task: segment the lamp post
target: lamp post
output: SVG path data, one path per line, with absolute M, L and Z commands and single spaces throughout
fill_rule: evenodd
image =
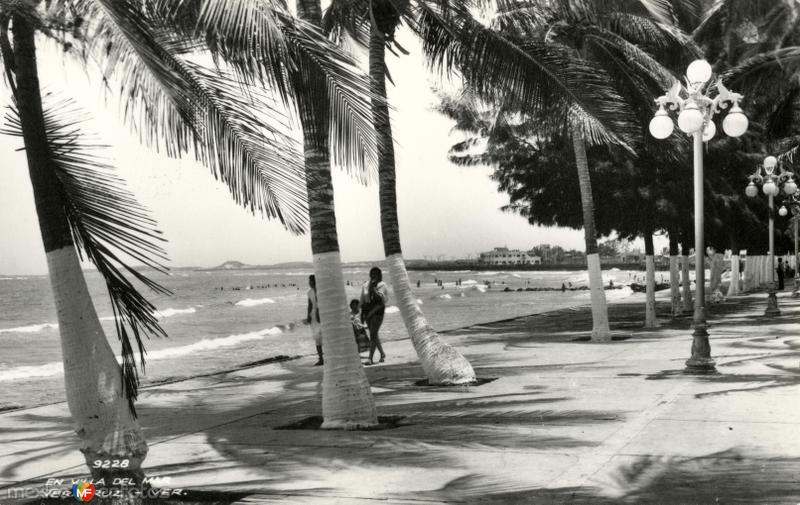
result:
M 786 171 L 779 167 L 777 159 L 773 156 L 769 156 L 764 159 L 763 165 L 756 167 L 756 171 L 748 177 L 750 182 L 744 191 L 748 197 L 755 197 L 758 193 L 756 183 L 762 184 L 762 192 L 768 196 L 769 216 L 769 256 L 770 274 L 769 291 L 765 313 L 766 317 L 780 315 L 776 293 L 774 254 L 774 197 L 779 194 L 781 184 L 786 195 L 794 195 L 797 191 L 797 186 L 793 179 L 793 173 Z M 784 217 L 787 213 L 786 207 L 781 207 L 780 213 Z M 775 173 L 776 166 L 779 171 Z
M 696 293 L 693 320 L 693 340 L 690 358 L 686 362 L 686 371 L 706 373 L 715 371 L 715 363 L 710 354 L 705 307 L 704 227 L 703 162 L 703 143 L 714 137 L 716 130 L 713 116 L 725 109 L 729 109 L 722 123 L 724 132 L 731 137 L 739 137 L 747 131 L 748 121 L 738 103 L 744 96 L 727 90 L 719 78 L 714 86 L 708 86 L 712 76 L 712 68 L 706 60 L 696 60 L 687 67 L 685 87 L 677 80 L 668 92 L 654 101 L 659 107 L 649 125 L 650 134 L 657 139 L 665 139 L 673 133 L 674 125 L 668 111 L 680 110 L 677 121 L 681 131 L 693 136 L 694 166 L 694 186 Z M 715 86 L 717 94 L 713 99 L 710 95 Z

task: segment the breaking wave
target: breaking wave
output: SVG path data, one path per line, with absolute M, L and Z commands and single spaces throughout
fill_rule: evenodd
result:
M 245 307 L 249 307 L 261 305 L 266 304 L 271 304 L 276 302 L 272 298 L 255 299 L 247 298 L 249 299 L 241 300 L 234 305 Z

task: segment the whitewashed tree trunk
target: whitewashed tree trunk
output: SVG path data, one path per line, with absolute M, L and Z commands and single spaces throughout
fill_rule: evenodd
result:
M 713 253 L 708 259 L 708 264 L 710 265 L 709 280 L 709 298 L 713 300 L 716 298 L 717 290 L 718 292 L 721 281 L 722 265 L 722 255 L 718 253 Z
M 743 288 L 745 292 L 751 292 L 754 288 L 754 257 L 750 255 L 747 255 L 745 262 L 743 275 L 744 279 L 744 284 Z
M 474 370 L 468 360 L 439 336 L 427 322 L 413 295 L 402 255 L 397 200 L 394 143 L 386 89 L 386 66 L 385 57 L 387 37 L 391 40 L 395 28 L 394 21 L 377 16 L 370 19 L 369 63 L 371 90 L 373 94 L 372 103 L 373 122 L 378 139 L 378 172 L 381 227 L 385 255 L 391 281 L 404 323 L 430 385 L 448 385 L 467 384 L 476 381 Z
M 655 287 L 655 265 L 653 255 L 646 255 L 646 295 L 645 328 L 655 328 L 659 325 L 657 323 L 656 312 Z
M 734 253 L 731 257 L 731 271 L 730 282 L 728 290 L 727 296 L 731 296 L 736 295 L 740 293 L 739 278 L 740 274 L 739 265 L 739 255 Z
M 355 429 L 377 425 L 377 414 L 370 387 L 360 359 L 347 310 L 348 302 L 345 290 L 339 251 L 313 254 L 314 269 L 317 283 L 317 293 L 320 317 L 322 324 L 324 360 L 324 374 L 322 388 L 323 429 Z
M 693 303 L 690 280 L 689 255 L 682 255 L 682 262 L 681 266 L 682 270 L 683 303 L 683 313 L 693 313 Z
M 122 390 L 122 370 L 107 340 L 91 300 L 76 252 L 72 245 L 48 252 L 46 256 L 60 330 L 67 402 L 87 464 L 96 473 L 94 462 L 100 460 L 117 461 L 126 474 L 142 477 L 141 466 L 148 450 L 138 423 L 134 418 Z
M 55 171 L 43 114 L 36 58 L 35 27 L 29 16 L 18 14 L 13 18 L 14 65 L 4 50 L 4 64 L 8 73 L 16 76 L 17 89 L 15 93 L 41 237 L 45 252 L 60 334 L 67 403 L 80 443 L 80 448 L 93 476 L 98 479 L 122 477 L 140 482 L 144 475 L 140 467 L 147 453 L 147 446 L 123 389 L 122 370 L 104 334 L 87 288 L 65 210 L 65 205 Z M 112 468 L 102 468 L 106 460 Z
M 589 275 L 589 284 L 592 309 L 593 327 L 591 340 L 595 341 L 611 341 L 611 336 L 608 318 L 608 312 L 603 282 L 599 254 L 596 253 L 587 255 L 587 260 Z
M 608 312 L 597 245 L 594 212 L 593 198 L 585 140 L 581 131 L 577 128 L 573 128 L 572 137 L 581 198 L 588 273 L 593 324 L 591 340 L 597 342 L 604 342 L 611 341 L 611 335 L 608 320 Z
M 401 254 L 394 254 L 386 258 L 386 262 L 398 307 L 414 347 L 430 384 L 441 385 L 467 384 L 475 381 L 476 377 L 472 366 L 460 353 L 442 339 L 427 322 L 417 304 L 411 288 L 406 268 Z
M 671 313 L 673 317 L 681 315 L 683 311 L 681 304 L 679 257 L 676 255 L 671 255 L 669 260 L 670 276 Z

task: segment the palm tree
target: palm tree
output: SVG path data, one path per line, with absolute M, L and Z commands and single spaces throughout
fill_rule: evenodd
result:
M 336 428 L 353 429 L 377 424 L 377 415 L 369 384 L 360 361 L 357 346 L 352 335 L 352 328 L 345 311 L 348 302 L 344 285 L 334 209 L 334 199 L 328 141 L 329 105 L 323 100 L 297 100 L 304 138 L 306 184 L 308 195 L 311 239 L 323 336 L 324 367 L 323 388 L 323 428 Z M 298 17 L 320 27 L 322 15 L 319 0 L 297 0 Z M 301 75 L 297 77 L 296 85 L 312 89 L 325 87 L 325 81 L 316 76 Z
M 143 353 L 140 332 L 164 335 L 154 316 L 155 307 L 142 297 L 120 271 L 126 270 L 148 286 L 164 293 L 168 292 L 119 260 L 108 245 L 163 272 L 164 268 L 150 257 L 163 258 L 163 251 L 157 246 L 158 234 L 143 208 L 123 189 L 123 185 L 95 155 L 75 128 L 74 107 L 67 102 L 54 103 L 45 111 L 40 93 L 36 57 L 34 10 L 3 11 L 1 40 L 4 68 L 16 107 L 9 119 L 9 132 L 23 137 L 41 235 L 46 255 L 61 337 L 67 401 L 87 464 L 95 477 L 114 475 L 142 479 L 141 464 L 148 450 L 133 409 L 138 380 L 134 355 L 128 332 L 132 332 Z M 122 343 L 123 367 L 119 365 L 105 335 L 87 289 L 78 254 L 80 247 L 105 278 L 117 320 L 117 329 Z M 95 461 L 112 460 L 116 469 L 106 473 Z M 9 22 L 13 35 L 13 46 L 8 36 Z
M 372 104 L 372 115 L 378 142 L 378 164 L 379 196 L 382 234 L 387 267 L 402 318 L 429 383 L 433 385 L 451 385 L 472 383 L 477 379 L 470 362 L 454 348 L 443 340 L 428 323 L 412 292 L 411 285 L 402 254 L 396 199 L 396 169 L 392 131 L 386 92 L 386 49 L 393 44 L 395 32 L 404 17 L 408 18 L 412 15 L 409 2 L 397 2 L 385 0 L 338 0 L 326 11 L 325 26 L 326 31 L 347 31 L 356 41 L 363 42 L 368 38 L 370 80 L 373 97 Z M 365 37 L 363 31 L 369 32 Z
M 143 356 L 142 333 L 164 335 L 154 316 L 155 309 L 123 275 L 125 271 L 153 290 L 167 291 L 126 264 L 115 251 L 163 271 L 158 259 L 164 259 L 153 222 L 92 150 L 96 146 L 81 139 L 71 108 L 62 103 L 43 103 L 38 82 L 35 36 L 37 30 L 62 42 L 68 54 L 91 55 L 102 63 L 105 79 L 118 83 L 126 103 L 126 120 L 139 131 L 142 140 L 173 155 L 194 154 L 228 185 L 236 201 L 250 209 L 280 220 L 290 231 L 301 232 L 306 219 L 302 196 L 302 161 L 279 120 L 286 115 L 276 100 L 221 68 L 211 72 L 185 57 L 203 49 L 230 57 L 219 37 L 209 31 L 206 38 L 177 36 L 184 27 L 175 21 L 173 7 L 153 4 L 149 10 L 130 0 L 83 0 L 71 3 L 51 2 L 46 20 L 37 9 L 38 2 L 0 4 L 0 49 L 7 81 L 14 97 L 18 118 L 11 117 L 9 132 L 23 137 L 61 330 L 67 400 L 86 460 L 94 475 L 142 477 L 141 463 L 147 451 L 133 408 L 138 378 L 131 336 Z M 320 33 L 272 8 L 258 10 L 273 31 L 259 50 L 270 51 L 271 59 L 250 55 L 263 64 L 261 78 L 270 81 L 285 100 L 304 92 L 293 87 L 284 69 L 325 75 L 330 100 L 339 103 L 335 144 L 343 157 L 356 156 L 371 139 L 362 126 L 369 123 L 365 90 L 368 84 Z M 77 257 L 81 250 L 105 278 L 115 312 L 117 332 L 122 344 L 123 366 L 118 365 L 92 305 Z M 99 468 L 96 460 L 116 460 L 113 470 Z
M 570 134 L 580 188 L 592 304 L 593 325 L 592 340 L 610 341 L 607 310 L 597 247 L 594 215 L 595 211 L 586 149 L 588 144 L 620 145 L 630 150 L 634 139 L 641 136 L 641 119 L 637 121 L 630 110 L 650 109 L 654 87 L 663 87 L 672 80 L 670 73 L 641 47 L 663 52 L 683 47 L 687 40 L 679 31 L 655 21 L 646 7 L 658 12 L 658 2 L 641 2 L 641 7 L 623 2 L 583 2 L 564 0 L 541 2 L 521 0 L 503 3 L 494 23 L 494 39 L 488 38 L 482 28 L 473 24 L 469 27 L 473 37 L 454 44 L 456 37 L 443 35 L 444 15 L 437 31 L 429 29 L 426 42 L 441 64 L 449 59 L 462 60 L 467 69 L 464 78 L 480 95 L 512 101 L 501 106 L 512 112 L 534 115 L 540 118 L 544 130 L 558 128 Z M 580 91 L 562 86 L 561 102 L 545 101 L 543 92 L 554 90 L 538 88 L 537 93 L 520 94 L 532 89 L 519 83 L 523 79 L 543 79 L 532 72 L 541 60 L 552 62 L 557 59 L 565 60 L 563 64 L 591 74 L 592 78 Z M 488 75 L 484 75 L 489 62 L 495 65 Z M 506 49 L 502 56 L 492 50 Z M 498 91 L 491 92 L 489 85 L 497 87 Z

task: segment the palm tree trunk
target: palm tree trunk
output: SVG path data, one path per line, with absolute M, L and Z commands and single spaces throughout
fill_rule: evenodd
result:
M 656 316 L 655 289 L 655 275 L 654 252 L 654 247 L 652 231 L 647 231 L 644 236 L 646 263 L 646 293 L 645 328 L 656 328 L 658 325 Z
M 720 291 L 723 266 L 723 254 L 714 252 L 710 259 L 709 293 L 709 296 L 712 300 L 717 299 L 721 296 L 721 291 Z M 719 294 L 716 293 L 720 290 Z
M 385 79 L 385 34 L 372 22 L 369 49 L 369 66 L 373 96 L 372 105 L 373 119 L 379 144 L 379 192 L 382 233 L 387 266 L 391 282 L 404 323 L 428 380 L 431 385 L 450 385 L 474 382 L 476 377 L 470 362 L 439 336 L 427 322 L 414 297 L 402 254 L 400 241 L 396 199 L 396 178 L 392 131 L 387 102 Z
M 585 236 L 587 264 L 588 268 L 592 311 L 593 326 L 591 340 L 596 341 L 610 341 L 611 337 L 608 319 L 608 313 L 600 263 L 597 247 L 594 219 L 594 208 L 585 141 L 580 131 L 573 129 L 572 134 L 581 198 Z
M 684 229 L 683 234 L 683 240 L 681 244 L 682 261 L 681 262 L 683 297 L 683 312 L 688 314 L 693 313 L 693 301 L 691 289 L 689 257 L 690 245 L 690 237 L 692 232 L 688 229 Z
M 306 184 L 308 199 L 311 243 L 323 340 L 324 365 L 322 391 L 323 429 L 353 429 L 377 425 L 377 414 L 370 387 L 361 363 L 347 311 L 348 301 L 345 289 L 338 240 L 331 173 L 329 147 L 327 140 L 329 109 L 327 103 L 309 103 L 299 98 L 298 107 L 303 128 Z M 319 0 L 297 0 L 298 17 L 319 26 L 321 22 L 321 10 Z M 316 86 L 320 83 L 300 83 L 301 86 Z
M 60 331 L 67 402 L 80 441 L 80 449 L 95 478 L 127 477 L 139 482 L 144 476 L 140 466 L 147 453 L 147 446 L 129 403 L 123 394 L 122 371 L 104 333 L 89 294 L 67 220 L 58 179 L 53 167 L 44 122 L 37 67 L 34 28 L 23 16 L 16 16 L 13 22 L 13 33 L 17 90 L 17 102 L 40 230 L 45 251 Z M 97 460 L 110 460 L 112 468 L 98 468 Z
M 730 241 L 731 253 L 731 274 L 728 292 L 727 291 L 727 296 L 737 295 L 740 291 L 739 278 L 740 278 L 739 249 L 735 235 L 731 233 Z
M 670 275 L 671 314 L 673 318 L 682 314 L 680 286 L 679 271 L 679 255 L 678 238 L 674 232 L 669 232 L 669 251 L 670 257 L 669 261 Z

